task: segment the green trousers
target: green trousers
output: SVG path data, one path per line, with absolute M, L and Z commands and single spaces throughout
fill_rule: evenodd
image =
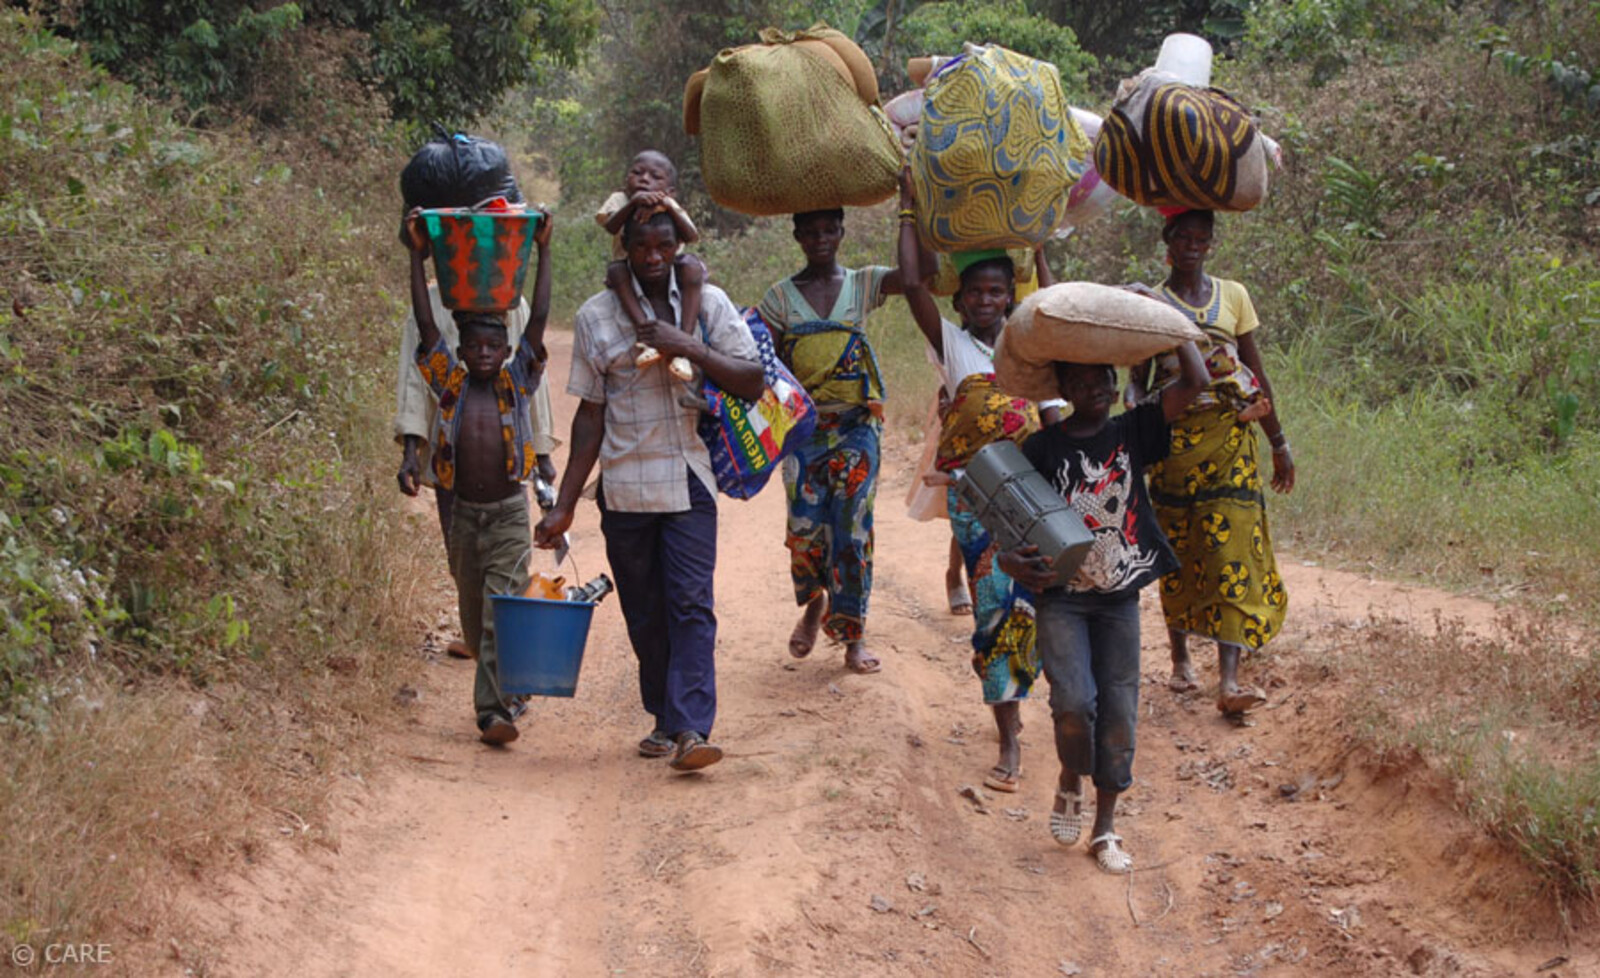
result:
M 521 493 L 495 503 L 475 503 L 457 497 L 454 501 L 449 539 L 449 564 L 456 584 L 460 621 L 466 646 L 478 650 L 473 702 L 480 730 L 495 716 L 510 720 L 507 703 L 500 689 L 497 651 L 491 594 L 523 594 L 529 584 L 528 555 L 532 544 L 528 502 L 525 493 Z

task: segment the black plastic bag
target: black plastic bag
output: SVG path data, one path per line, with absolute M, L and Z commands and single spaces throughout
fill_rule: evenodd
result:
M 400 187 L 406 212 L 415 207 L 432 208 L 469 207 L 499 195 L 515 205 L 523 200 L 504 150 L 496 143 L 459 133 L 449 134 L 436 125 L 438 135 L 423 146 L 400 172 Z

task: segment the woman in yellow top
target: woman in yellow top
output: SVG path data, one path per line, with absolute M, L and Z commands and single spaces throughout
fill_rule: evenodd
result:
M 1198 688 L 1186 641 L 1190 634 L 1217 641 L 1220 672 L 1218 709 L 1234 720 L 1266 700 L 1260 688 L 1240 686 L 1237 669 L 1243 648 L 1258 649 L 1279 632 L 1286 614 L 1287 596 L 1275 565 L 1257 462 L 1258 448 L 1252 421 L 1259 421 L 1272 447 L 1272 489 L 1283 494 L 1293 489 L 1295 466 L 1272 401 L 1271 389 L 1254 336 L 1258 319 L 1244 285 L 1206 275 L 1203 265 L 1213 243 L 1214 217 L 1211 211 L 1189 210 L 1170 215 L 1163 230 L 1171 272 L 1156 294 L 1195 322 L 1207 338 L 1200 344 L 1211 378 L 1207 388 L 1172 426 L 1171 455 L 1150 468 L 1150 493 L 1158 517 L 1179 559 L 1180 568 L 1162 579 L 1161 594 L 1171 645 L 1173 690 L 1186 691 Z M 1177 376 L 1176 358 L 1169 355 L 1157 358 L 1151 390 L 1158 391 Z M 1148 364 L 1135 369 L 1130 400 L 1143 400 Z

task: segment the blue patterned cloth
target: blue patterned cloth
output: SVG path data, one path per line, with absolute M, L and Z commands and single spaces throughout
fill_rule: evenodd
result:
M 823 628 L 829 637 L 842 642 L 860 641 L 872 583 L 873 513 L 880 457 L 879 444 L 881 424 L 866 407 L 846 411 L 819 413 L 816 431 L 784 464 L 784 479 L 788 502 L 786 544 L 791 554 L 791 571 L 797 603 L 803 606 L 819 595 L 827 595 L 830 609 Z
M 953 486 L 946 491 L 952 531 L 962 553 L 974 599 L 973 664 L 982 681 L 984 702 L 991 705 L 1025 699 L 1039 674 L 1040 662 L 1036 646 L 1035 612 L 1031 594 L 998 567 L 998 547 Z

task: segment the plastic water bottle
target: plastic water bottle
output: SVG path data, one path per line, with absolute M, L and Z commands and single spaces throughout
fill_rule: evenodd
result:
M 614 591 L 614 584 L 606 574 L 603 573 L 585 585 L 568 588 L 566 594 L 567 600 L 598 604 L 608 595 Z
M 556 492 L 553 486 L 541 477 L 535 476 L 533 483 L 533 489 L 536 502 L 541 512 L 548 513 L 554 506 L 557 499 Z

